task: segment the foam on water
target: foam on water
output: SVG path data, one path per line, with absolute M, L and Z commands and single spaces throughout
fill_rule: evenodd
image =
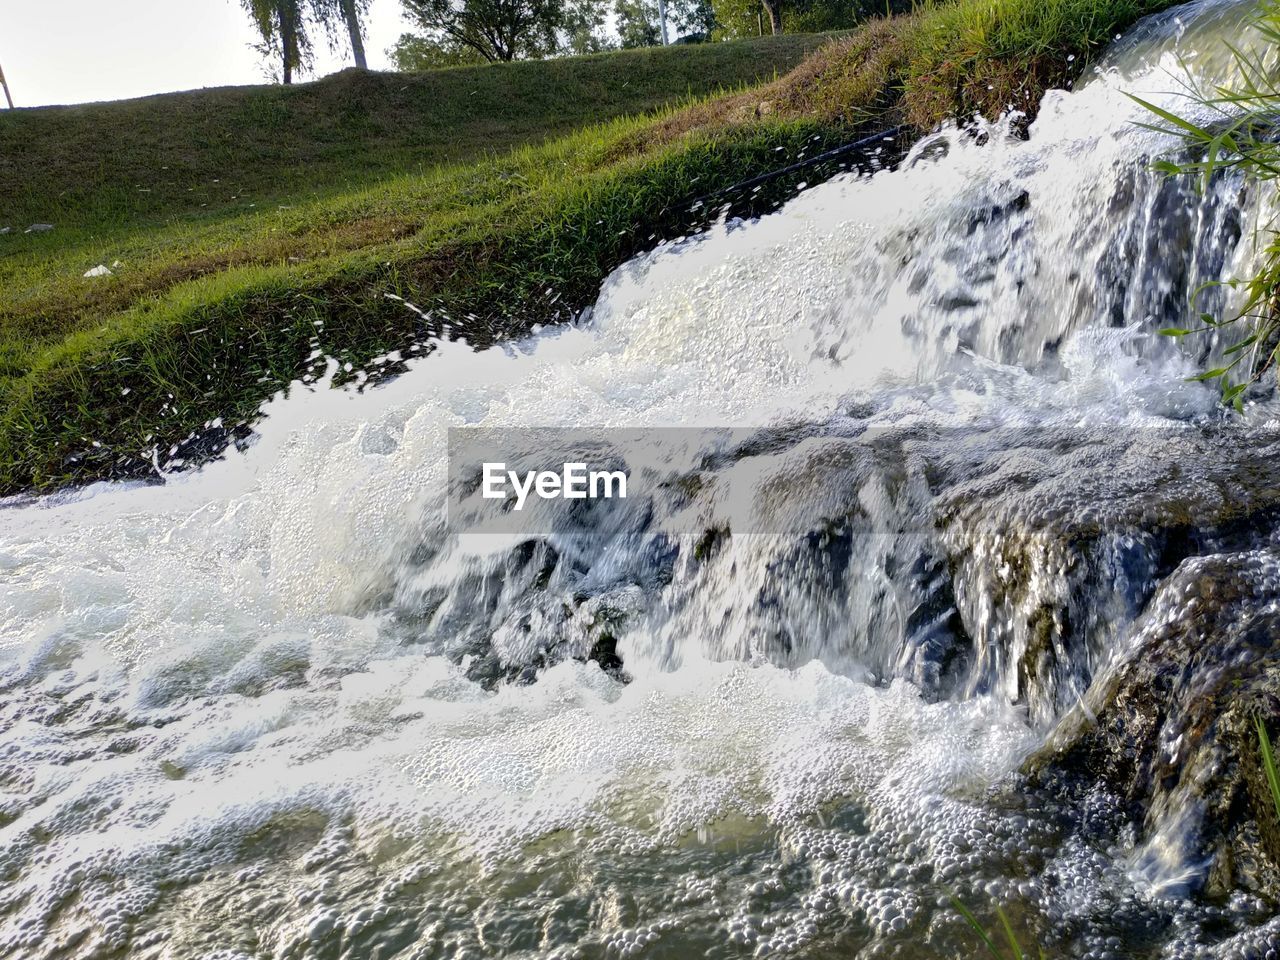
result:
M 729 597 L 697 605 L 666 595 L 681 615 L 645 621 L 620 639 L 629 684 L 572 659 L 542 670 L 534 684 L 486 688 L 468 676 L 469 660 L 414 645 L 395 624 L 396 603 L 459 585 L 491 546 L 447 537 L 443 527 L 446 433 L 449 426 L 651 426 L 820 422 L 862 404 L 874 423 L 1168 423 L 1213 415 L 1213 392 L 1183 379 L 1199 362 L 1151 334 L 1197 282 L 1247 269 L 1257 199 L 1226 181 L 1202 201 L 1146 172 L 1145 159 L 1168 148 L 1124 90 L 1160 99 L 1176 49 L 1167 18 L 1147 32 L 1144 70 L 1113 69 L 1075 94 L 1051 93 L 1027 143 L 994 124 L 977 137 L 946 130 L 921 145 L 898 171 L 818 185 L 759 223 L 733 223 L 642 257 L 613 275 L 588 321 L 481 354 L 447 344 L 392 383 L 362 394 L 302 387 L 274 399 L 253 449 L 159 486 L 108 485 L 0 511 L 0 786 L 0 943 L 8 955 L 268 956 L 605 955 L 727 956 L 857 946 L 873 957 L 916 944 L 921 956 L 953 956 L 965 932 L 937 902 L 943 885 L 1020 904 L 1079 954 L 1108 955 L 1119 929 L 1185 955 L 1198 946 L 1199 909 L 1135 887 L 1120 866 L 1124 851 L 1060 847 L 1062 811 L 1026 811 L 988 794 L 1040 743 L 1041 732 L 999 692 L 940 702 L 874 664 L 815 659 L 786 670 L 720 641 L 740 580 L 776 561 L 765 546 L 739 545 L 742 568 L 712 584 Z M 1154 244 L 1175 211 L 1191 245 Z M 1246 927 L 1257 905 L 1238 902 L 1226 914 Z

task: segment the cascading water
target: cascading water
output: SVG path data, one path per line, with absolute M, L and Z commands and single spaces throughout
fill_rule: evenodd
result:
M 946 898 L 1005 903 L 1016 923 L 1065 956 L 1259 956 L 1280 937 L 1265 901 L 1240 891 L 1214 901 L 1201 896 L 1187 804 L 1172 799 L 1143 835 L 1109 811 L 1105 794 L 1024 795 L 1011 778 L 1094 681 L 1123 661 L 1147 607 L 1186 558 L 1270 546 L 1275 408 L 1262 396 L 1238 422 L 1224 422 L 1210 388 L 1184 380 L 1201 362 L 1154 331 L 1183 322 L 1191 292 L 1204 282 L 1247 273 L 1267 199 L 1242 181 L 1220 177 L 1205 194 L 1148 172 L 1149 159 L 1173 148 L 1124 92 L 1185 109 L 1168 71 L 1236 33 L 1250 3 L 1197 2 L 1141 24 L 1078 92 L 1050 94 L 1024 142 L 1005 125 L 927 137 L 897 170 L 812 187 L 776 214 L 665 247 L 617 271 L 585 322 L 480 354 L 447 344 L 394 382 L 364 394 L 300 388 L 272 401 L 253 449 L 159 486 L 108 485 L 0 511 L 0 953 L 16 957 L 734 957 L 750 955 L 948 957 L 974 952 Z M 703 534 L 671 534 L 658 510 L 615 516 L 611 535 L 466 536 L 444 526 L 448 427 L 735 427 L 770 441 L 698 452 L 672 469 L 711 477 L 757 469 L 756 504 L 808 533 L 736 532 L 709 506 Z M 835 448 L 897 467 L 856 473 L 845 503 L 812 495 L 822 457 Z

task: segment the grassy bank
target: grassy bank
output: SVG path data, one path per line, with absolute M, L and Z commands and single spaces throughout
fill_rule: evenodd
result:
M 15 149 L 7 123 L 67 123 L 63 146 L 49 127 L 43 138 L 47 171 L 20 200 L 25 218 L 58 203 L 72 225 L 46 233 L 5 237 L 0 272 L 0 490 L 10 491 L 146 469 L 153 457 L 187 459 L 209 422 L 238 423 L 249 418 L 265 395 L 306 371 L 316 349 L 359 367 L 374 355 L 444 335 L 488 343 L 587 305 L 609 269 L 662 238 L 696 228 L 709 210 L 694 203 L 711 192 L 856 136 L 904 122 L 922 130 L 950 115 L 1033 106 L 1045 86 L 1062 83 L 1113 35 L 1142 13 L 1170 5 L 1166 0 L 954 0 L 826 42 L 784 77 L 751 89 L 709 97 L 683 107 L 591 125 L 553 140 L 499 153 L 488 151 L 603 117 L 650 109 L 661 95 L 651 90 L 628 106 L 636 55 L 448 71 L 407 77 L 346 75 L 332 84 L 460 84 L 449 97 L 460 102 L 482 85 L 501 92 L 504 70 L 590 72 L 610 92 L 592 105 L 566 85 L 539 109 L 510 107 L 510 93 L 495 92 L 486 111 L 462 112 L 471 133 L 431 149 L 424 119 L 378 117 L 378 97 L 366 97 L 359 109 L 324 108 L 322 83 L 303 91 L 260 91 L 262 126 L 215 118 L 177 175 L 156 150 L 116 140 L 117 158 L 100 173 L 103 197 L 75 196 L 67 185 L 84 175 L 62 169 L 87 134 L 58 111 L 0 116 L 0 144 Z M 166 97 L 88 109 L 140 111 L 155 118 L 151 142 L 165 140 Z M 235 194 L 205 208 L 185 198 L 232 168 Z M 740 64 L 769 46 L 752 42 L 746 55 L 727 45 L 682 51 Z M 323 98 L 303 111 L 313 125 L 271 114 L 289 96 Z M 126 187 L 138 171 L 158 165 L 173 175 L 170 187 Z M 763 206 L 785 193 L 800 176 L 774 182 L 756 201 Z M 786 38 L 790 57 L 817 46 L 818 38 Z M 84 278 L 86 269 L 119 261 L 113 276 Z M 372 150 L 375 125 L 390 139 L 385 150 Z M 457 148 L 466 161 L 430 167 Z
M 213 89 L 109 103 L 17 111 L 0 117 L 0 227 L 49 221 L 62 229 L 111 229 L 179 217 L 202 218 L 250 210 L 250 205 L 358 189 L 386 176 L 426 173 L 438 165 L 461 162 L 562 136 L 588 125 L 660 109 L 678 102 L 769 80 L 795 66 L 823 40 L 814 36 L 783 36 L 726 44 L 645 49 L 589 56 L 395 74 L 349 70 L 309 84 Z

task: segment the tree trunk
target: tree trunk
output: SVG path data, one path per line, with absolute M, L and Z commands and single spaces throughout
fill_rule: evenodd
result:
M 295 21 L 293 3 L 287 0 L 279 6 L 280 37 L 282 54 L 282 82 L 287 85 L 292 83 L 292 71 L 297 58 L 297 25 Z
M 340 0 L 341 9 L 349 31 L 351 45 L 356 67 L 367 70 L 367 62 L 356 5 L 356 0 Z
M 781 4 L 782 0 L 762 0 L 762 4 L 768 14 L 772 35 L 779 35 L 783 33 Z

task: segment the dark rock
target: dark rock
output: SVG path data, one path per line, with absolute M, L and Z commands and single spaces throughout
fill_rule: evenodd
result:
M 1280 822 L 1265 779 L 1255 725 L 1260 716 L 1273 732 L 1280 726 L 1280 552 L 1262 550 L 1189 559 L 1162 586 L 1116 664 L 1095 682 L 1079 706 L 1064 718 L 1043 750 L 1027 765 L 1032 784 L 1071 794 L 1105 787 L 1148 844 L 1148 864 L 1214 896 L 1225 896 L 1236 887 L 1280 899 Z
M 960 619 L 975 648 L 969 692 L 1000 688 L 1013 701 L 1027 703 L 1036 721 L 1049 725 L 1082 696 L 1125 632 L 1139 616 L 1163 579 L 1187 558 L 1260 546 L 1280 506 L 1280 452 L 1272 435 L 1223 435 L 1215 430 L 1076 431 L 1051 428 L 952 439 L 951 450 L 931 461 L 930 485 L 938 491 L 937 507 L 950 561 Z

